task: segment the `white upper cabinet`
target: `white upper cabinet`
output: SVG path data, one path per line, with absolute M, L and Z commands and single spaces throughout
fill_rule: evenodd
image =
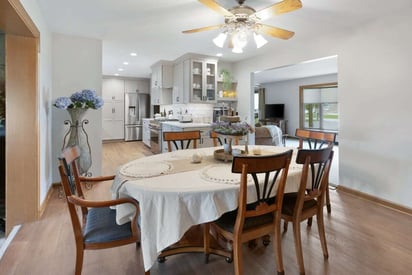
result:
M 186 103 L 188 102 L 187 96 L 185 96 L 184 89 L 184 69 L 183 62 L 178 62 L 180 63 L 175 64 L 173 74 L 174 78 L 173 85 L 173 93 L 172 91 L 173 97 L 173 104 L 177 104 Z
M 189 101 L 193 103 L 216 103 L 217 69 L 217 60 L 199 59 L 189 59 L 184 61 L 184 90 L 189 92 Z
M 160 61 L 155 64 L 151 67 L 152 71 L 151 82 L 151 88 L 150 92 L 151 96 L 151 105 L 159 105 L 172 104 L 172 98 L 173 76 L 173 64 L 170 62 Z
M 138 78 L 140 79 L 125 79 L 124 82 L 124 91 L 127 92 L 134 92 L 138 91 L 140 93 L 150 94 L 150 82 L 148 79 L 142 78 Z
M 164 63 L 160 62 L 152 66 L 152 79 L 151 84 L 152 82 L 152 88 L 156 87 L 159 88 L 172 88 L 173 86 L 173 64 L 169 63 Z

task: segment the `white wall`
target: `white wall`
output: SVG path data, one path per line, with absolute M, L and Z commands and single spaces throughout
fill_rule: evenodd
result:
M 251 84 L 251 72 L 283 66 L 332 55 L 338 55 L 338 72 L 340 111 L 339 184 L 407 207 L 412 208 L 412 169 L 412 147 L 410 147 L 412 130 L 408 127 L 412 113 L 411 104 L 412 98 L 411 87 L 412 33 L 409 29 L 412 24 L 412 7 L 399 13 L 386 17 L 379 17 L 376 21 L 346 33 L 330 34 L 326 37 L 317 37 L 316 42 L 308 43 L 297 38 L 288 41 L 288 47 L 280 48 L 268 54 L 234 64 L 234 72 L 238 81 L 239 103 L 239 112 L 251 116 L 253 92 Z
M 84 89 L 88 89 L 95 90 L 97 94 L 101 96 L 102 86 L 102 43 L 100 40 L 56 34 L 53 34 L 53 47 L 52 51 L 53 69 L 53 87 L 52 98 L 53 102 L 58 96 L 69 96 L 74 92 Z M 89 109 L 84 117 L 90 121 L 85 127 L 88 134 L 92 153 L 92 166 L 90 170 L 93 175 L 101 175 L 102 159 L 102 128 L 101 109 L 97 110 Z M 53 107 L 52 110 L 52 157 L 51 162 L 53 169 L 53 182 L 59 182 L 59 178 L 57 166 L 57 157 L 60 155 L 63 143 L 63 137 L 68 128 L 63 122 L 70 118 L 67 111 Z
M 51 156 L 51 115 L 52 81 L 52 68 L 51 51 L 52 45 L 51 38 L 51 34 L 42 16 L 36 1 L 21 0 L 22 4 L 40 32 L 41 36 L 40 43 L 40 47 L 38 55 L 39 64 L 38 71 L 38 87 L 39 95 L 38 102 L 39 110 L 40 151 L 40 199 L 39 197 L 40 204 L 42 204 L 52 183 L 52 173 L 51 162 L 57 160 Z
M 265 98 L 266 104 L 285 104 L 285 118 L 287 121 L 287 133 L 290 135 L 294 135 L 296 128 L 299 128 L 299 87 L 305 85 L 310 85 L 315 84 L 337 82 L 337 74 L 330 74 L 328 75 L 320 76 L 296 79 L 292 80 L 269 83 L 262 84 L 261 87 L 265 88 Z

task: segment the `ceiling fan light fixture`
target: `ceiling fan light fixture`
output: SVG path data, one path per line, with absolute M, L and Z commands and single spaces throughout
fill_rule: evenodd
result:
M 238 47 L 234 46 L 232 50 L 233 53 L 243 53 L 243 49 Z
M 220 33 L 217 37 L 213 39 L 214 44 L 219 47 L 222 48 L 223 48 L 223 46 L 226 40 L 227 36 L 227 32 L 224 32 Z
M 247 45 L 248 41 L 248 34 L 247 29 L 243 28 L 236 30 L 232 38 L 232 43 L 233 41 L 234 48 L 238 48 L 242 49 Z
M 262 47 L 263 46 L 269 42 L 260 34 L 258 34 L 254 32 L 253 35 L 254 36 L 254 40 L 258 49 Z

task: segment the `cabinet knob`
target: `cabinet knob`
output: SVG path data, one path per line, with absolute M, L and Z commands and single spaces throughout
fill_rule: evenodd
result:
M 112 113 L 115 113 L 115 108 L 112 108 Z
M 113 101 L 115 98 L 115 96 L 112 96 Z

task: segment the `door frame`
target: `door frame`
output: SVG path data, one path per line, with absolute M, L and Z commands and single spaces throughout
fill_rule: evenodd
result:
M 20 2 L 16 0 L 1 0 L 0 7 L 0 28 L 5 34 L 6 68 L 6 236 L 14 226 L 20 224 L 38 219 L 40 211 L 39 195 L 40 191 L 40 162 L 39 147 L 40 143 L 38 105 L 38 58 L 40 33 Z

